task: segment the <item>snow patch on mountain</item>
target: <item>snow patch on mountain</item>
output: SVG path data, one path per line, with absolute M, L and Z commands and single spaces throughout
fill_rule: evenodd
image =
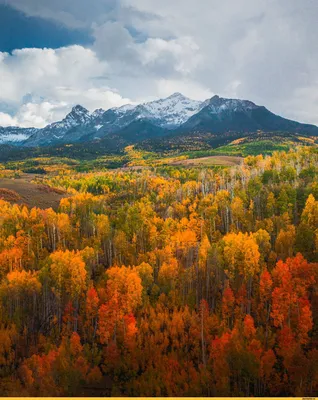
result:
M 180 93 L 176 93 L 164 99 L 161 99 L 137 105 L 128 104 L 112 110 L 121 117 L 121 118 L 128 113 L 133 113 L 136 120 L 146 119 L 150 120 L 160 127 L 171 128 L 179 126 L 185 122 L 202 108 L 203 102 L 190 99 L 184 96 Z
M 8 144 L 19 145 L 23 143 L 25 141 L 33 134 L 38 130 L 35 128 L 30 128 L 8 127 L 0 127 L 0 144 Z
M 0 136 L 0 142 L 1 144 L 8 143 L 13 143 L 22 142 L 28 139 L 29 135 L 21 133 L 16 134 L 14 133 L 8 133 Z
M 126 104 L 128 105 L 124 105 L 120 107 L 114 108 L 111 109 L 117 114 L 123 114 L 129 111 L 133 111 L 137 106 L 132 104 Z
M 164 122 L 161 126 L 167 125 L 178 126 L 187 121 L 189 118 L 200 110 L 202 106 L 202 101 L 198 101 L 190 99 L 184 96 L 180 93 L 175 93 L 167 98 L 156 101 L 151 102 L 143 105 L 148 112 Z
M 61 121 L 53 123 L 46 128 L 49 128 L 68 129 L 75 126 L 80 125 L 84 125 L 90 122 L 92 118 L 91 115 L 87 109 L 79 105 L 75 105 L 77 106 L 73 107 L 71 112 Z
M 97 109 L 91 114 L 91 119 L 93 119 L 93 120 L 102 116 L 105 112 L 105 110 L 101 108 Z
M 255 105 L 253 102 L 246 100 L 232 99 L 222 98 L 216 95 L 209 100 L 204 102 L 204 106 L 208 107 L 210 112 L 217 114 L 228 111 L 234 112 L 238 112 L 242 111 L 242 112 L 258 108 L 259 106 Z
M 70 113 L 61 121 L 55 122 L 36 132 L 27 140 L 26 145 L 30 146 L 47 145 L 60 140 L 64 137 L 67 132 L 74 128 L 87 125 L 92 119 L 90 112 L 85 108 L 79 105 L 75 105 L 72 109 Z

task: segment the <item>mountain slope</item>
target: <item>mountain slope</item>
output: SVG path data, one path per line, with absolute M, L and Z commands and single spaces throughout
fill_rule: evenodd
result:
M 24 142 L 31 136 L 36 133 L 37 129 L 35 128 L 29 128 L 7 127 L 0 127 L 0 144 L 20 145 Z
M 311 135 L 318 135 L 318 127 L 307 124 L 303 124 L 283 118 L 274 114 L 262 106 L 258 106 L 251 102 L 246 100 L 226 99 L 215 96 L 197 113 L 193 116 L 178 129 L 180 133 L 197 131 L 198 132 L 225 133 L 228 132 L 254 132 L 258 130 L 265 131 L 284 131 L 292 133 L 299 133 Z
M 157 138 L 161 138 L 167 134 L 167 130 L 155 125 L 149 121 L 140 119 L 132 122 L 132 123 L 125 127 L 123 129 L 116 133 L 116 135 L 129 143 L 136 143 L 146 139 Z
M 73 107 L 70 113 L 61 121 L 56 122 L 49 125 L 42 129 L 39 129 L 31 136 L 24 142 L 24 145 L 32 147 L 37 146 L 46 146 L 51 144 L 56 143 L 62 140 L 66 133 L 75 127 L 84 127 L 90 122 L 91 118 L 89 111 L 85 108 L 79 105 Z

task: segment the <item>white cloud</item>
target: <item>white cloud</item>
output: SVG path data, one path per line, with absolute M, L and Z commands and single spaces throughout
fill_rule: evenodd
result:
M 99 107 L 108 108 L 125 104 L 131 99 L 122 98 L 120 94 L 106 86 L 106 75 L 108 71 L 108 65 L 104 61 L 100 61 L 92 50 L 77 46 L 72 46 L 55 50 L 51 49 L 29 49 L 15 50 L 11 55 L 7 53 L 0 53 L 0 75 L 1 81 L 0 102 L 6 103 L 11 109 L 15 109 L 15 114 L 13 118 L 7 113 L 2 113 L 0 124 L 10 125 L 15 124 L 26 127 L 34 126 L 41 127 L 53 121 L 63 118 L 73 105 L 80 103 L 91 111 Z
M 0 126 L 5 127 L 12 126 L 16 126 L 18 124 L 15 118 L 6 113 L 0 112 Z
M 5 53 L 1 53 L 0 62 L 1 89 L 0 99 L 17 102 L 27 93 L 33 93 L 45 97 L 59 90 L 59 86 L 72 88 L 80 86 L 84 89 L 88 88 L 93 84 L 92 79 L 104 75 L 107 71 L 107 64 L 98 60 L 95 54 L 92 50 L 84 48 L 80 46 L 71 46 L 55 50 L 51 49 L 25 49 L 13 51 L 12 55 Z
M 65 116 L 65 112 L 68 106 L 66 102 L 62 102 L 58 104 L 53 104 L 47 101 L 44 101 L 40 103 L 27 103 L 22 105 L 14 118 L 18 121 L 18 125 L 22 125 L 25 127 L 42 127 L 49 123 L 55 121 L 53 120 L 61 119 Z
M 151 38 L 147 39 L 145 43 L 139 45 L 140 58 L 142 62 L 142 65 L 152 68 L 156 71 L 159 76 L 163 76 L 163 72 L 168 72 L 170 77 L 173 73 L 177 73 L 180 76 L 187 76 L 191 74 L 201 62 L 202 58 L 199 52 L 199 47 L 191 37 L 186 36 L 176 39 L 166 40 L 158 38 L 153 39 Z
M 47 101 L 43 101 L 39 103 L 34 103 L 30 102 L 26 103 L 19 107 L 13 118 L 10 114 L 0 112 L 0 126 L 10 126 L 33 127 L 40 128 L 51 122 L 64 118 L 67 111 L 68 113 L 69 107 L 67 103 L 53 104 Z

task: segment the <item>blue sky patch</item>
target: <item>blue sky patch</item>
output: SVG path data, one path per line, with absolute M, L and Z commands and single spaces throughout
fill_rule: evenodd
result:
M 5 5 L 0 5 L 0 51 L 5 52 L 10 52 L 15 49 L 28 48 L 56 48 L 73 44 L 86 45 L 92 44 L 93 40 L 88 30 L 73 30 L 62 25 L 49 20 L 36 17 L 29 17 L 17 10 Z

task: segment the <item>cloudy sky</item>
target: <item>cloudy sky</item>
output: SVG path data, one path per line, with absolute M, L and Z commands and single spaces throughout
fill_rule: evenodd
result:
M 16 125 L 41 127 L 50 122 L 63 118 L 72 106 L 79 103 L 92 111 L 97 108 L 108 108 L 132 102 L 141 102 L 168 96 L 175 92 L 181 92 L 191 98 L 204 100 L 215 94 L 226 97 L 248 99 L 265 106 L 277 114 L 303 122 L 318 124 L 318 0 L 312 0 L 89 0 L 0 0 L 0 126 Z

